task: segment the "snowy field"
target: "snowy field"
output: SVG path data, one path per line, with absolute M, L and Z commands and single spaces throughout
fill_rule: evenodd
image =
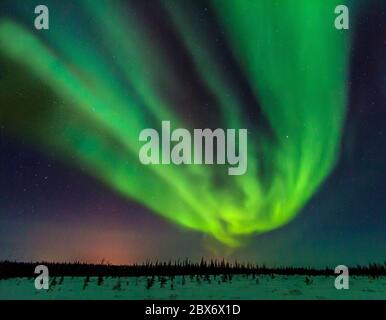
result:
M 172 279 L 168 277 L 123 277 L 119 278 L 105 277 L 101 278 L 95 277 L 56 277 L 50 279 L 50 289 L 37 291 L 34 286 L 34 279 L 20 278 L 4 280 L 0 280 L 0 300 L 9 299 L 98 299 L 203 299 L 274 299 L 278 300 L 287 299 L 386 299 L 386 277 L 381 277 L 377 279 L 361 276 L 350 276 L 350 290 L 337 290 L 334 286 L 335 277 L 325 276 L 284 276 L 276 275 L 272 277 L 268 275 L 253 276 L 235 275 L 232 279 L 219 275 L 207 277 L 176 276 Z

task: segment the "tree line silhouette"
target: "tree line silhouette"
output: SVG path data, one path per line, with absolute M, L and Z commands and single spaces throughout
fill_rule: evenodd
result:
M 288 275 L 323 276 L 335 275 L 334 268 L 327 267 L 322 269 L 317 269 L 309 267 L 267 267 L 265 264 L 261 265 L 249 263 L 241 263 L 237 261 L 231 262 L 224 260 L 211 260 L 207 261 L 203 259 L 199 262 L 194 262 L 188 259 L 164 262 L 154 261 L 156 262 L 147 261 L 141 264 L 121 265 L 110 265 L 109 263 L 93 264 L 78 262 L 72 263 L 38 262 L 40 263 L 6 261 L 0 262 L 0 279 L 27 277 L 35 277 L 34 270 L 37 265 L 42 264 L 48 267 L 50 276 L 58 277 L 62 276 L 81 277 L 109 277 L 128 277 L 151 276 L 182 276 L 197 275 L 201 276 L 212 275 L 225 275 L 229 276 L 238 274 L 251 275 Z M 386 276 L 386 262 L 382 263 L 371 263 L 365 266 L 356 265 L 348 268 L 350 275 L 367 276 L 375 278 Z

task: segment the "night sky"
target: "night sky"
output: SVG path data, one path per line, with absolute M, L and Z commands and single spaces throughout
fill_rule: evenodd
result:
M 39 260 L 126 263 L 179 258 L 223 257 L 272 265 L 334 266 L 383 262 L 386 257 L 386 5 L 384 1 L 320 1 L 298 0 L 216 1 L 118 1 L 113 5 L 107 1 L 45 1 L 50 10 L 50 31 L 36 31 L 33 24 L 36 1 L 0 1 L 0 260 L 35 261 Z M 148 127 L 158 128 L 162 120 L 169 120 L 177 126 L 192 128 L 248 128 L 248 174 L 230 178 L 223 166 L 175 166 L 150 168 L 138 163 L 138 131 Z M 334 7 L 343 2 L 351 9 L 350 31 L 339 31 L 334 28 Z

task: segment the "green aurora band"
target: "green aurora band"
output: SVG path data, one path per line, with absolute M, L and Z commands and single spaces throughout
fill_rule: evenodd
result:
M 217 101 L 222 128 L 252 128 L 248 142 L 248 172 L 242 176 L 228 176 L 225 166 L 202 165 L 178 166 L 174 165 L 144 166 L 138 161 L 139 131 L 149 127 L 159 127 L 162 120 L 170 120 L 173 126 L 191 128 L 193 124 L 177 111 L 171 100 L 163 94 L 160 84 L 172 88 L 173 92 L 186 92 L 182 81 L 185 71 L 173 69 L 173 58 L 150 36 L 139 15 L 134 14 L 134 10 L 122 10 L 120 2 L 94 1 L 76 1 L 80 11 L 78 16 L 51 16 L 51 31 L 41 32 L 28 28 L 15 18 L 3 17 L 0 21 L 0 64 L 4 75 L 0 79 L 0 120 L 11 134 L 24 137 L 47 152 L 59 152 L 67 162 L 84 170 L 124 196 L 139 203 L 178 225 L 210 235 L 231 248 L 242 244 L 246 235 L 263 233 L 282 226 L 293 219 L 331 171 L 337 159 L 345 114 L 349 48 L 349 32 L 335 30 L 334 25 L 334 8 L 343 2 L 335 0 L 316 1 L 302 0 L 246 0 L 208 1 L 208 6 L 215 15 L 241 70 L 248 81 L 275 138 L 265 134 L 243 112 L 244 103 L 210 45 L 213 40 L 204 30 L 194 27 L 184 1 L 162 1 L 162 6 L 184 45 L 203 83 Z M 47 5 L 58 10 L 65 5 L 55 1 L 47 1 Z M 15 88 L 24 93 L 15 96 Z M 72 19 L 68 25 L 65 19 Z

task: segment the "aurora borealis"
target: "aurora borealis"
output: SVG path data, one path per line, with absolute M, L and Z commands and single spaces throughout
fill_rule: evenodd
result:
M 355 36 L 353 29 L 337 31 L 334 27 L 334 8 L 343 2 L 338 0 L 318 1 L 301 0 L 157 1 L 56 1 L 45 1 L 50 10 L 50 31 L 37 31 L 32 28 L 34 1 L 4 1 L 0 18 L 0 119 L 6 136 L 24 143 L 44 156 L 52 155 L 60 165 L 98 181 L 114 196 L 122 197 L 129 207 L 145 209 L 173 223 L 173 228 L 195 231 L 215 239 L 226 247 L 237 249 L 258 236 L 288 225 L 316 195 L 336 167 L 344 144 L 346 123 L 350 117 L 350 67 Z M 143 166 L 138 159 L 140 146 L 139 133 L 146 128 L 160 128 L 162 121 L 170 121 L 174 128 L 217 128 L 248 129 L 248 170 L 244 176 L 229 176 L 225 165 L 171 165 Z M 342 1 L 351 6 L 352 25 L 360 11 L 359 1 Z M 105 213 L 105 219 L 110 220 L 109 213 Z

